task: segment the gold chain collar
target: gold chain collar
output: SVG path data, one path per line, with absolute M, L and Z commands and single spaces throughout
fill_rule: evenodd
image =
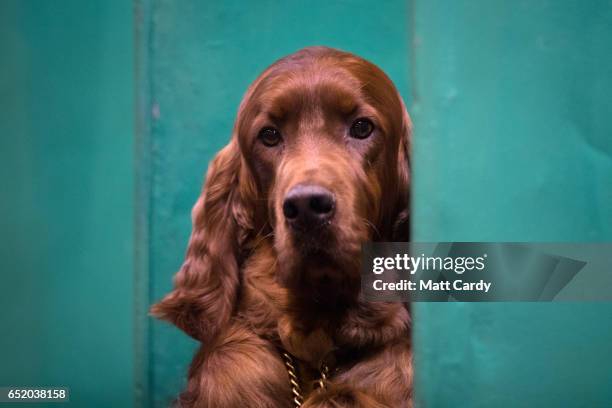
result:
M 304 400 L 302 393 L 301 387 L 299 383 L 299 379 L 293 357 L 289 353 L 284 350 L 281 350 L 282 357 L 288 374 L 292 390 L 294 406 L 297 408 L 301 407 Z M 329 366 L 323 362 L 320 369 L 320 376 L 317 382 L 318 386 L 321 390 L 325 390 L 329 374 Z

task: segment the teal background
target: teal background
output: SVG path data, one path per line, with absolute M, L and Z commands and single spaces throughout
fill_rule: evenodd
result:
M 139 0 L 135 1 L 47 2 L 6 0 L 0 3 L 0 175 L 1 189 L 0 310 L 0 385 L 66 385 L 72 388 L 72 406 L 166 406 L 181 388 L 195 343 L 177 330 L 147 317 L 147 307 L 170 289 L 172 276 L 181 264 L 190 230 L 189 212 L 198 195 L 209 160 L 227 142 L 239 101 L 248 84 L 273 60 L 308 45 L 329 45 L 358 53 L 382 67 L 399 87 L 415 123 L 414 150 L 414 238 L 423 241 L 612 241 L 612 127 L 610 120 L 612 5 L 609 1 L 439 1 L 333 2 L 263 1 L 247 6 L 245 2 Z M 515 304 L 415 304 L 416 398 L 422 407 L 609 406 L 612 400 L 612 306 L 603 303 Z
M 486 1 L 416 1 L 414 20 L 415 45 L 414 90 L 416 97 L 411 107 L 415 124 L 414 240 L 426 241 L 564 241 L 591 242 L 612 240 L 612 126 L 611 122 L 612 56 L 608 42 L 612 34 L 612 4 L 608 1 L 577 2 L 564 0 L 516 2 Z M 428 303 L 415 306 L 416 386 L 421 407 L 608 407 L 612 405 L 612 306 L 608 303 L 578 303 L 438 304 Z
M 57 405 L 79 407 L 131 407 L 134 401 L 133 262 L 134 169 L 133 164 L 133 29 L 132 7 L 129 2 L 95 1 L 22 1 L 2 0 L 0 4 L 0 306 L 0 386 L 68 386 L 71 390 L 71 403 Z

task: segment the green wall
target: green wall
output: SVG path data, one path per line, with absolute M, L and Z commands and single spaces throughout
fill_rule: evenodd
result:
M 415 1 L 415 99 L 412 108 L 416 131 L 415 152 L 415 239 L 425 241 L 612 241 L 612 99 L 612 56 L 609 39 L 612 35 L 612 4 L 608 1 L 567 1 L 514 2 L 490 1 Z M 612 405 L 612 306 L 608 304 L 419 304 L 415 307 L 416 329 L 415 333 L 418 400 L 426 407 L 605 407 Z
M 129 1 L 44 2 L 7 0 L 0 3 L 0 170 L 1 197 L 0 300 L 0 385 L 66 385 L 72 388 L 72 406 L 165 406 L 182 387 L 195 343 L 174 328 L 146 317 L 146 308 L 170 289 L 172 275 L 180 266 L 190 230 L 190 209 L 196 198 L 210 158 L 227 141 L 239 101 L 248 84 L 273 60 L 307 45 L 324 44 L 352 51 L 372 60 L 388 72 L 404 96 L 415 123 L 414 236 L 420 240 L 549 241 L 611 241 L 612 232 L 612 126 L 609 121 L 612 60 L 608 45 L 612 32 L 612 5 L 608 2 L 541 1 L 521 2 L 392 0 L 375 5 L 368 1 L 334 2 L 263 1 L 259 3 L 137 0 L 134 7 Z M 426 407 L 609 406 L 612 399 L 610 360 L 612 353 L 612 307 L 608 304 L 454 304 L 416 304 L 417 400 Z
M 0 325 L 0 386 L 67 386 L 71 388 L 71 403 L 62 406 L 87 407 L 123 407 L 133 405 L 133 297 L 132 292 L 133 154 L 132 5 L 128 2 L 90 1 L 4 1 L 0 2 L 0 175 Z

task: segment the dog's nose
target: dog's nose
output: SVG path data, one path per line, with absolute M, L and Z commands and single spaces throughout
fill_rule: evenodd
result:
M 335 202 L 334 195 L 328 190 L 320 186 L 314 185 L 297 185 L 288 192 L 283 203 L 283 212 L 286 219 L 292 227 L 303 230 L 319 226 L 326 223 L 332 218 L 335 208 Z

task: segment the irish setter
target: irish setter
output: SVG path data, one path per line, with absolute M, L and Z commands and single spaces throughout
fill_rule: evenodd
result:
M 309 47 L 283 58 L 266 69 L 249 88 L 240 106 L 230 142 L 212 160 L 202 193 L 192 212 L 193 229 L 184 263 L 175 278 L 173 291 L 151 309 L 154 316 L 169 321 L 202 343 L 190 367 L 187 389 L 176 400 L 180 407 L 240 408 L 245 407 L 412 407 L 412 368 L 409 309 L 402 303 L 368 302 L 360 296 L 360 250 L 365 241 L 407 241 L 409 237 L 409 194 L 410 174 L 409 153 L 411 122 L 396 87 L 378 67 L 355 55 L 326 47 Z

